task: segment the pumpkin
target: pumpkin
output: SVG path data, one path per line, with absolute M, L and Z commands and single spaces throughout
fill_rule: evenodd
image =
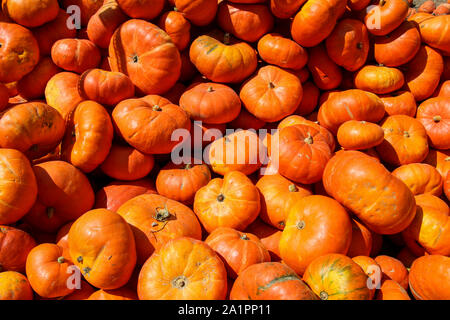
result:
M 256 117 L 267 122 L 276 122 L 293 113 L 298 108 L 303 96 L 303 90 L 302 85 L 299 79 L 293 75 L 275 66 L 266 66 L 259 69 L 257 74 L 246 81 L 243 85 L 240 92 L 240 97 L 246 109 Z
M 99 49 L 90 40 L 82 39 L 62 39 L 56 41 L 53 45 L 51 51 L 51 56 L 54 63 L 59 67 L 67 71 L 72 71 L 80 74 L 89 69 L 97 67 L 100 63 L 101 59 L 101 54 Z
M 203 35 L 196 38 L 192 43 L 189 52 L 190 59 L 200 73 L 213 82 L 232 83 L 237 83 L 241 82 L 249 76 L 256 70 L 257 64 L 257 58 L 255 50 L 248 44 L 244 42 L 240 42 L 232 38 L 227 34 L 224 35 L 219 32 Z
M 415 214 L 415 200 L 412 193 L 404 183 L 395 177 L 378 161 L 362 152 L 349 150 L 337 153 L 326 165 L 323 176 L 323 182 L 326 192 L 355 214 L 371 231 L 382 234 L 393 234 L 401 232 L 411 223 Z
M 450 98 L 450 80 L 446 80 L 446 81 L 440 83 L 433 94 L 432 97 L 445 97 Z
M 33 70 L 34 67 L 39 63 L 40 53 L 37 40 L 29 30 L 22 26 L 14 23 L 0 22 L 0 82 L 13 82 L 19 80 L 24 76 Z
M 411 266 L 409 274 L 409 287 L 415 299 L 420 300 L 446 300 L 450 299 L 449 273 L 450 265 L 450 258 L 440 255 L 426 255 L 416 259 Z
M 352 19 L 344 19 L 339 21 L 330 35 L 325 42 L 328 55 L 336 64 L 350 71 L 356 71 L 365 64 L 369 51 L 369 38 L 366 26 L 358 20 Z
M 71 259 L 80 270 L 86 280 L 95 287 L 102 289 L 116 289 L 121 287 L 127 283 L 132 273 L 136 263 L 136 250 L 134 236 L 131 228 L 125 220 L 120 215 L 106 209 L 95 209 L 86 212 L 79 218 L 74 223 L 70 229 L 68 237 L 69 245 L 69 251 Z
M 86 100 L 93 100 L 103 105 L 112 106 L 123 100 L 134 97 L 135 88 L 129 77 L 119 72 L 113 72 L 100 69 L 89 69 L 80 76 L 78 87 L 80 95 Z
M 26 276 L 18 272 L 14 271 L 7 271 L 3 272 L 0 272 L 0 300 L 33 300 L 33 291 Z
M 450 8 L 449 3 L 441 3 L 443 4 L 438 5 L 434 11 L 433 10 L 433 14 L 437 16 L 440 15 L 445 15 L 450 14 Z
M 57 0 L 28 0 L 24 1 L 14 0 L 2 0 L 2 9 L 5 15 L 6 15 L 17 23 L 25 27 L 37 27 L 53 20 L 57 17 L 59 10 L 59 5 Z
M 212 22 L 216 16 L 218 4 L 217 0 L 171 0 L 178 12 L 181 12 L 184 16 L 187 19 L 193 24 L 197 26 L 205 26 Z
M 421 45 L 421 40 L 419 31 L 416 27 L 413 22 L 405 21 L 396 29 L 387 35 L 375 37 L 373 48 L 375 60 L 380 64 L 389 67 L 397 67 L 405 64 L 412 60 L 419 50 Z
M 246 228 L 245 231 L 251 233 L 255 235 L 259 238 L 261 242 L 269 252 L 271 257 L 271 261 L 274 262 L 276 261 L 279 262 L 281 261 L 279 250 L 279 241 L 282 235 L 282 231 L 271 226 L 265 223 L 259 218 L 258 218 Z
M 355 263 L 359 265 L 369 278 L 368 281 L 367 286 L 370 290 L 371 299 L 375 296 L 376 290 L 380 288 L 381 284 L 382 275 L 381 268 L 373 258 L 364 255 L 360 255 L 352 258 Z
M 114 212 L 124 203 L 129 200 L 137 196 L 142 194 L 153 193 L 157 193 L 155 186 L 152 180 L 146 179 L 139 179 L 141 180 L 129 181 L 113 181 L 96 192 L 94 208 L 104 208 Z
M 86 299 L 88 300 L 116 300 L 114 301 L 121 300 L 138 300 L 137 293 L 125 287 L 122 288 L 121 288 L 110 290 L 103 290 L 101 289 L 94 292 Z
M 181 62 L 179 51 L 168 34 L 152 23 L 138 19 L 131 19 L 122 24 L 114 33 L 111 39 L 109 47 L 109 60 L 112 71 L 125 73 L 140 91 L 146 94 L 162 94 L 168 91 L 176 82 L 180 76 Z
M 309 264 L 317 257 L 331 253 L 339 253 L 346 254 L 351 244 L 352 228 L 351 221 L 347 212 L 336 200 L 320 195 L 313 195 L 304 197 L 293 204 L 289 211 L 284 229 L 279 244 L 281 258 L 286 264 L 295 270 L 298 274 L 303 275 Z
M 399 90 L 404 84 L 404 78 L 403 73 L 399 70 L 395 68 L 386 67 L 382 66 L 378 66 L 366 65 L 356 72 L 354 78 L 355 87 L 359 89 L 371 92 L 377 94 L 385 94 L 393 92 Z
M 169 162 L 158 172 L 156 180 L 156 186 L 158 194 L 183 203 L 187 205 L 192 205 L 194 201 L 195 193 L 202 187 L 206 185 L 211 179 L 211 174 L 207 164 L 193 164 L 189 163 L 185 164 L 176 164 L 172 162 Z
M 450 29 L 448 25 L 450 22 L 450 15 L 440 15 L 435 17 L 428 19 L 424 21 L 419 24 L 420 34 L 423 42 L 432 47 L 440 50 L 446 55 L 450 54 Z
M 358 256 L 369 256 L 372 248 L 372 232 L 365 226 L 361 222 L 354 218 L 351 220 L 352 224 L 352 234 L 351 238 L 352 240 L 350 246 L 346 255 L 352 258 Z
M 443 59 L 439 52 L 428 46 L 422 45 L 415 57 L 408 63 L 404 67 L 406 71 L 404 72 L 405 82 L 405 89 L 411 92 L 417 101 L 421 101 L 430 97 L 438 86 L 441 75 L 443 71 Z
M 104 1 L 100 0 L 62 0 L 62 7 L 67 8 L 68 8 L 72 5 L 77 5 L 80 9 L 80 14 L 81 12 L 80 21 L 82 26 L 86 26 L 88 22 L 90 19 L 102 5 Z M 105 2 L 107 1 L 109 0 L 105 0 Z
M 106 0 L 98 10 L 92 15 L 87 24 L 87 30 L 86 30 L 89 40 L 99 47 L 104 49 L 108 48 L 111 39 L 114 32 L 121 24 L 127 20 L 127 16 L 125 14 L 120 8 L 116 0 Z
M 306 1 L 307 0 L 271 0 L 270 3 L 270 7 L 271 11 L 275 17 L 282 19 L 284 19 L 291 18 Z
M 429 138 L 430 144 L 433 147 L 437 149 L 450 149 L 450 110 L 448 102 L 450 101 L 445 97 L 435 97 L 427 100 L 420 104 L 417 110 L 417 114 L 416 118 L 421 122 L 425 129 Z
M 347 0 L 308 0 L 302 7 L 295 16 L 291 28 L 291 34 L 293 39 L 302 46 L 307 47 L 312 47 L 316 46 L 330 35 L 334 28 L 338 19 L 344 13 Z
M 413 163 L 409 164 L 403 165 L 393 170 L 392 174 L 404 182 L 412 192 L 415 195 L 427 193 L 437 196 L 440 196 L 442 192 L 442 187 L 443 181 L 442 177 L 438 171 L 432 166 L 428 164 L 422 163 Z
M 25 272 L 25 267 L 26 259 L 30 251 L 36 246 L 36 242 L 30 234 L 22 230 L 13 227 L 1 225 L 0 228 L 0 272 L 9 271 Z
M 38 99 L 39 98 L 44 97 L 45 91 L 46 86 L 49 80 L 55 75 L 61 71 L 52 61 L 50 57 L 43 57 L 32 71 L 20 79 L 17 84 L 18 93 L 24 98 L 28 100 Z
M 219 227 L 228 227 L 242 231 L 256 219 L 260 210 L 260 195 L 258 190 L 249 178 L 239 171 L 230 171 L 224 175 L 223 179 L 219 178 L 212 179 L 207 185 L 199 189 L 195 195 L 193 209 L 206 231 L 210 233 L 215 229 Z
M 221 2 L 218 7 L 217 16 L 217 23 L 221 29 L 228 33 L 232 34 L 237 38 L 249 42 L 256 42 L 265 34 L 269 32 L 273 27 L 274 23 L 274 19 L 268 7 L 264 4 L 237 4 L 226 2 Z
M 42 297 L 47 298 L 53 298 L 65 296 L 73 292 L 75 289 L 68 286 L 71 277 L 75 270 L 72 263 L 66 260 L 62 255 L 63 249 L 55 244 L 45 243 L 37 246 L 32 249 L 29 254 L 26 261 L 26 274 L 29 282 L 33 290 Z
M 337 139 L 342 148 L 349 150 L 362 150 L 369 149 L 378 145 L 384 140 L 384 132 L 382 128 L 376 124 L 370 122 L 353 120 L 349 120 L 340 125 L 337 134 Z
M 381 285 L 381 286 L 376 296 L 376 300 L 411 300 L 406 290 L 396 282 L 392 280 L 385 280 Z
M 262 243 L 257 236 L 250 233 L 245 233 L 231 228 L 223 227 L 219 227 L 210 233 L 204 242 L 211 247 L 219 256 L 223 261 L 227 270 L 228 277 L 235 279 L 247 268 L 252 265 L 265 262 L 269 262 L 271 260 L 269 252 Z
M 151 20 L 157 17 L 162 11 L 165 4 L 165 0 L 116 0 L 119 6 L 124 13 L 128 16 L 132 18 L 136 18 L 146 20 Z
M 33 205 L 37 196 L 38 189 L 35 175 L 28 159 L 20 152 L 14 149 L 10 149 L 0 148 L 0 175 L 1 187 L 3 191 L 0 195 L 0 223 L 2 225 L 15 223 L 27 213 Z
M 436 168 L 443 178 L 445 178 L 447 174 L 447 173 L 450 169 L 450 151 L 446 150 L 436 150 L 432 148 L 430 148 L 430 150 L 427 156 L 423 162 L 431 165 Z
M 221 124 L 229 122 L 233 120 L 238 116 L 241 109 L 241 102 L 236 92 L 226 85 L 217 83 L 208 82 L 206 83 L 195 83 L 188 87 L 180 97 L 179 104 L 189 115 L 191 119 L 211 124 Z
M 350 258 L 342 254 L 331 253 L 323 255 L 313 260 L 308 266 L 303 277 L 303 281 L 305 281 L 315 294 L 319 296 L 321 300 L 370 300 L 371 294 L 367 285 L 369 278 L 357 263 Z
M 436 7 L 434 1 L 430 0 L 427 0 L 421 4 L 417 10 L 417 12 L 421 12 L 432 13 L 435 9 Z
M 404 0 L 381 0 L 378 4 L 373 6 L 368 9 L 366 14 L 364 20 L 369 32 L 377 36 L 383 36 L 388 34 L 393 31 L 400 26 L 407 16 L 409 8 L 409 4 Z
M 388 95 L 381 95 L 380 97 L 384 105 L 386 113 L 390 116 L 392 115 L 401 114 L 413 117 L 415 116 L 417 107 L 414 95 L 408 91 L 399 91 Z
M 359 11 L 366 8 L 371 2 L 371 0 L 349 0 L 348 3 L 349 8 L 353 11 Z
M 290 39 L 284 37 L 280 34 L 276 33 L 268 33 L 261 37 L 258 42 L 257 45 L 258 52 L 261 58 L 267 63 L 281 67 L 295 70 L 299 70 L 306 66 L 308 58 L 308 54 L 306 50 L 295 42 Z
M 169 35 L 176 46 L 180 52 L 184 50 L 189 45 L 191 34 L 190 36 L 191 25 L 189 21 L 185 18 L 183 14 L 177 11 L 168 11 L 160 17 L 159 23 L 159 27 L 163 30 Z
M 404 290 L 408 289 L 408 271 L 401 261 L 393 257 L 385 255 L 380 255 L 374 258 L 374 259 L 381 269 L 382 273 L 382 281 L 390 279 L 396 281 Z
M 295 272 L 293 269 L 286 265 L 278 262 L 265 262 L 252 265 L 245 269 L 236 279 L 232 287 L 230 295 L 230 300 L 317 300 L 318 298 L 308 287 Z
M 159 251 L 154 254 L 146 261 L 141 270 L 139 275 L 137 292 L 140 300 L 155 300 L 159 299 L 170 300 L 221 300 L 225 299 L 227 292 L 227 275 L 225 267 L 222 261 L 217 255 L 212 248 L 203 242 L 198 240 L 185 237 L 172 240 L 164 245 Z
M 320 45 L 315 47 L 314 47 L 309 50 L 309 57 L 307 65 L 310 72 L 312 76 L 314 82 L 319 89 L 324 90 L 331 90 L 336 88 L 341 84 L 343 77 L 342 72 L 340 68 L 328 55 L 326 49 L 324 45 Z
M 376 147 L 377 152 L 379 153 L 382 160 L 389 164 L 396 165 L 396 166 L 423 161 L 426 157 L 429 150 L 426 131 L 423 125 L 417 120 L 411 117 L 404 115 L 394 115 L 386 118 L 381 122 L 381 126 L 384 131 L 384 141 Z
M 64 135 L 65 127 L 64 120 L 56 110 L 45 103 L 39 102 L 30 102 L 16 105 L 2 113 L 0 117 L 0 146 L 4 148 L 13 148 L 22 152 L 31 159 L 39 158 L 54 149 L 59 143 Z
M 142 194 L 131 199 L 122 204 L 117 211 L 128 223 L 130 225 L 136 240 L 136 248 L 138 260 L 138 264 L 142 265 L 153 252 L 160 249 L 164 244 L 173 239 L 186 236 L 196 239 L 201 239 L 202 233 L 200 223 L 192 210 L 186 206 L 178 202 L 156 194 Z
M 158 96 L 151 96 L 146 99 L 128 99 L 121 102 L 115 107 L 112 113 L 112 118 L 115 125 L 125 141 L 138 150 L 147 154 L 159 154 L 170 153 L 174 147 L 178 144 L 178 141 L 173 141 L 171 136 L 174 130 L 179 129 L 189 130 L 191 125 L 188 114 L 181 108 L 176 105 L 171 104 L 168 100 Z M 130 122 L 136 124 L 131 127 Z
M 45 97 L 47 104 L 57 110 L 66 122 L 68 122 L 70 114 L 83 99 L 80 95 L 78 88 L 78 85 L 80 77 L 79 75 L 71 72 L 61 72 L 54 75 L 47 83 L 45 89 Z
M 36 177 L 38 189 L 38 195 L 36 201 L 31 209 L 24 219 L 35 228 L 47 232 L 55 232 L 64 224 L 79 217 L 87 211 L 91 209 L 94 203 L 94 193 L 89 181 L 83 173 L 72 165 L 63 161 L 48 161 L 33 166 L 33 170 Z
M 382 119 L 385 113 L 384 105 L 381 99 L 373 93 L 357 89 L 352 89 L 335 93 L 328 98 L 328 100 L 319 107 L 318 120 L 320 124 L 332 132 L 336 134 L 340 125 L 349 120 L 356 120 L 376 123 Z

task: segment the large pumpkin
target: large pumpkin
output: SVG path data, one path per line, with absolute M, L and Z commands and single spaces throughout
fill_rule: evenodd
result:
M 3 13 L 13 20 L 18 24 L 31 28 L 40 26 L 55 19 L 59 11 L 59 5 L 57 0 L 27 0 L 23 1 L 19 0 L 2 0 L 2 7 Z
M 30 251 L 36 246 L 36 242 L 30 234 L 22 230 L 13 227 L 1 225 L 0 228 L 0 272 L 7 271 L 12 271 L 25 272 L 25 267 L 26 259 Z

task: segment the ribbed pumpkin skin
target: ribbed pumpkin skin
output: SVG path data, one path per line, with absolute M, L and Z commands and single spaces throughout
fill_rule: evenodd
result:
M 424 126 L 430 141 L 430 145 L 435 148 L 445 150 L 450 148 L 450 108 L 448 107 L 449 97 L 437 97 L 435 98 L 431 98 L 423 102 L 417 109 L 417 118 L 422 124 Z
M 427 193 L 432 195 L 439 196 L 442 194 L 442 187 L 443 181 L 442 177 L 438 171 L 432 166 L 428 164 L 422 163 L 411 163 L 413 164 L 404 165 L 397 168 L 391 173 L 404 182 L 410 189 L 413 193 L 415 195 Z
M 450 300 L 450 258 L 442 255 L 427 255 L 418 258 L 413 263 L 410 269 L 409 278 L 409 287 L 415 299 L 420 300 Z

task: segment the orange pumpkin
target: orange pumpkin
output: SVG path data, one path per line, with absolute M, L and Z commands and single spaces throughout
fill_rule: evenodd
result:
M 308 54 L 306 50 L 295 42 L 290 39 L 284 37 L 280 34 L 276 33 L 268 33 L 259 39 L 257 46 L 258 52 L 261 58 L 268 63 L 283 68 L 298 70 L 302 69 L 306 65 L 308 58 Z
M 74 291 L 70 294 L 64 297 L 62 300 L 87 300 L 91 294 L 95 292 L 95 289 L 88 283 L 84 280 L 81 280 L 79 289 L 76 287 Z
M 3 272 L 0 272 L 0 300 L 33 300 L 33 291 L 26 276 L 18 272 L 14 271 L 7 271 Z
M 404 78 L 403 73 L 399 70 L 395 68 L 386 67 L 382 66 L 378 66 L 366 65 L 356 72 L 354 76 L 354 83 L 356 88 L 367 91 L 377 94 L 385 94 L 393 92 L 399 90 L 404 84 Z
M 165 0 L 116 0 L 119 6 L 123 12 L 127 15 L 132 18 L 136 18 L 146 20 L 151 20 L 157 17 L 162 11 L 165 4 Z
M 218 4 L 217 0 L 169 0 L 177 9 L 177 11 L 181 12 L 191 23 L 197 26 L 205 26 L 212 22 L 216 15 Z
M 381 95 L 380 97 L 384 105 L 387 115 L 392 115 L 401 114 L 413 117 L 416 115 L 416 111 L 417 107 L 414 95 L 408 91 L 397 91 L 399 92 L 392 93 L 388 95 Z
M 89 69 L 97 67 L 100 63 L 101 59 L 101 55 L 100 50 L 96 47 L 94 43 L 89 40 L 83 39 L 74 39 L 71 38 L 58 40 L 53 44 L 51 51 L 51 56 L 54 63 L 59 67 L 67 71 L 72 71 L 80 74 Z
M 271 11 L 277 18 L 284 19 L 291 18 L 306 1 L 307 0 L 271 0 L 270 3 L 270 7 Z M 248 1 L 246 0 L 238 0 L 241 1 Z
M 393 257 L 385 255 L 379 255 L 374 259 L 381 269 L 382 273 L 382 281 L 389 279 L 396 281 L 404 290 L 408 289 L 408 271 L 401 261 Z
M 36 246 L 36 242 L 30 234 L 22 230 L 7 226 L 0 226 L 0 272 L 7 271 L 14 271 L 21 272 L 25 271 L 25 267 L 26 259 L 30 251 Z
M 307 65 L 316 86 L 322 90 L 331 90 L 337 88 L 341 83 L 343 79 L 343 74 L 340 68 L 329 56 L 324 45 L 319 45 L 314 47 L 309 50 L 309 57 Z
M 437 149 L 450 149 L 450 109 L 448 106 L 449 98 L 443 97 L 435 97 L 437 98 L 432 98 L 425 101 L 418 107 L 416 118 L 421 122 L 425 129 L 429 138 L 431 146 Z
M 183 14 L 178 11 L 168 11 L 160 17 L 159 23 L 159 27 L 165 31 L 171 38 L 174 43 L 177 47 L 180 52 L 184 50 L 189 44 L 190 40 L 190 33 L 191 25 L 189 21 L 185 18 Z
M 370 290 L 370 295 L 372 299 L 375 295 L 377 288 L 378 290 L 381 286 L 382 273 L 380 267 L 374 259 L 368 256 L 360 255 L 362 256 L 357 256 L 352 258 L 353 261 L 360 266 L 369 279 L 368 278 L 367 286 Z
M 282 231 L 271 226 L 265 223 L 259 218 L 258 218 L 246 228 L 245 231 L 253 234 L 257 236 L 270 253 L 271 257 L 271 261 L 277 261 L 277 262 L 281 261 L 279 250 L 279 241 L 282 235 Z
M 439 172 L 432 166 L 428 164 L 422 163 L 410 163 L 412 164 L 403 165 L 395 169 L 392 174 L 404 182 L 415 195 L 427 193 L 437 196 L 440 196 L 442 192 L 443 179 Z
M 385 280 L 381 285 L 380 289 L 377 293 L 376 300 L 411 300 L 406 290 L 396 282 L 392 280 Z
M 418 258 L 413 263 L 410 269 L 409 278 L 409 287 L 415 299 L 420 300 L 450 300 L 450 277 L 449 273 L 450 265 L 450 258 L 440 255 L 427 255 Z
M 337 134 L 337 139 L 339 143 L 344 149 L 353 150 L 362 150 L 369 149 L 378 145 L 383 141 L 384 137 L 384 132 L 382 128 L 376 124 L 364 121 L 349 120 L 340 125 Z
M 4 13 L 18 24 L 31 28 L 40 26 L 55 19 L 59 11 L 59 5 L 57 0 L 28 0 L 24 1 L 12 0 L 2 0 L 2 9 Z
M 404 0 L 381 0 L 378 4 L 373 6 L 368 9 L 366 14 L 364 20 L 369 32 L 377 36 L 382 36 L 388 34 L 400 26 L 407 16 L 409 8 L 408 2 Z
M 447 174 L 447 173 L 450 169 L 450 151 L 448 150 L 437 150 L 432 148 L 431 147 L 427 156 L 423 162 L 431 165 L 436 168 L 443 178 L 445 178 Z
M 103 1 L 101 0 L 62 0 L 62 7 L 67 8 L 68 8 L 72 5 L 75 5 L 80 8 L 80 21 L 82 26 L 86 26 L 88 22 L 92 16 L 102 5 Z M 107 1 L 109 0 L 105 0 L 105 2 Z
M 120 288 L 111 290 L 103 290 L 101 289 L 94 292 L 89 296 L 87 300 L 116 300 L 114 301 L 121 300 L 138 300 L 138 298 L 136 292 L 132 291 L 132 290 L 125 287 L 122 287 L 124 288 Z
M 373 239 L 372 238 L 372 232 L 365 226 L 361 222 L 354 218 L 352 220 L 352 234 L 351 238 L 352 240 L 350 246 L 346 255 L 352 258 L 358 256 L 369 256 L 372 248 Z
M 440 50 L 446 55 L 450 55 L 450 29 L 448 25 L 450 22 L 450 15 L 438 15 L 438 16 L 427 19 L 419 24 L 420 31 L 421 37 L 423 42 L 432 47 Z

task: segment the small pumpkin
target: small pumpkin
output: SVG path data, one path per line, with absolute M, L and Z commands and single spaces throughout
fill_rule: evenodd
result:
M 4 13 L 18 24 L 28 28 L 40 26 L 55 19 L 59 11 L 59 5 L 57 0 L 28 0 L 24 1 L 12 0 L 2 0 L 2 9 Z
M 409 4 L 404 0 L 382 0 L 376 5 L 370 7 L 365 16 L 364 21 L 367 27 L 369 32 L 377 36 L 382 36 L 388 34 L 400 26 L 407 16 L 409 8 Z
M 356 88 L 367 91 L 377 94 L 385 94 L 393 92 L 401 89 L 405 82 L 403 74 L 400 70 L 394 68 L 379 66 L 366 65 L 356 72 L 354 76 L 354 83 Z
M 422 163 L 412 163 L 410 164 L 403 165 L 393 170 L 392 174 L 404 182 L 410 189 L 413 193 L 415 195 L 427 193 L 437 196 L 440 196 L 442 192 L 443 179 L 439 172 L 432 166 L 428 164 Z
M 324 45 L 319 45 L 314 47 L 309 50 L 309 57 L 307 65 L 316 86 L 322 90 L 329 90 L 336 89 L 341 83 L 343 79 L 343 74 L 340 68 L 329 56 Z
M 3 272 L 0 272 L 0 300 L 33 300 L 33 291 L 26 276 L 18 272 L 14 271 L 7 271 Z
M 351 221 L 352 223 L 352 234 L 351 238 L 352 240 L 349 248 L 347 254 L 349 257 L 353 258 L 357 256 L 369 256 L 372 249 L 373 240 L 372 233 L 367 227 L 358 220 L 353 217 Z
M 437 149 L 444 149 L 442 150 L 450 149 L 450 109 L 448 103 L 448 98 L 444 97 L 435 97 L 427 100 L 420 104 L 417 110 L 417 114 L 416 118 L 421 122 L 425 129 L 429 138 L 431 146 Z
M 74 39 L 71 38 L 58 40 L 53 44 L 51 51 L 51 56 L 54 63 L 59 67 L 67 71 L 71 71 L 80 74 L 89 69 L 97 67 L 100 63 L 101 59 L 101 54 L 99 49 L 90 40 L 82 39 Z
M 411 117 L 415 117 L 416 113 L 417 107 L 414 95 L 408 91 L 397 91 L 399 92 L 392 93 L 388 95 L 379 95 L 384 105 L 387 115 L 392 115 L 401 114 L 406 115 Z
M 408 289 L 408 271 L 401 261 L 393 257 L 385 255 L 380 255 L 374 258 L 374 259 L 381 269 L 382 273 L 382 281 L 389 279 L 396 281 L 404 290 Z
M 174 5 L 178 12 L 180 12 L 193 24 L 197 26 L 205 26 L 212 22 L 216 16 L 218 6 L 218 2 L 215 0 L 170 0 Z
M 9 271 L 25 272 L 25 267 L 26 259 L 30 251 L 36 246 L 36 242 L 30 234 L 22 230 L 13 227 L 0 225 L 0 272 Z
M 400 285 L 395 281 L 391 280 L 385 280 L 381 285 L 381 286 L 376 296 L 376 300 L 411 300 L 406 290 Z
M 178 11 L 168 11 L 160 17 L 159 23 L 159 27 L 165 31 L 171 38 L 174 43 L 177 47 L 180 52 L 184 50 L 189 44 L 191 35 L 190 34 L 191 26 L 190 22 L 186 19 L 182 13 Z
M 165 4 L 165 0 L 116 0 L 119 6 L 124 13 L 128 16 L 132 18 L 136 18 L 146 20 L 151 20 L 157 17 L 162 11 Z
M 291 39 L 283 37 L 281 34 L 275 33 L 268 33 L 260 38 L 257 45 L 258 52 L 261 58 L 268 63 L 274 65 L 284 68 L 299 70 L 306 66 L 308 58 L 308 54 L 306 50 Z
M 337 134 L 337 139 L 339 143 L 344 149 L 351 150 L 362 150 L 369 149 L 378 145 L 383 142 L 384 138 L 384 132 L 382 128 L 376 124 L 370 122 L 353 120 L 349 120 L 340 125 Z
M 416 259 L 411 266 L 409 274 L 409 287 L 415 299 L 420 300 L 446 300 L 450 299 L 450 289 L 449 280 L 450 258 L 442 255 L 426 255 Z

